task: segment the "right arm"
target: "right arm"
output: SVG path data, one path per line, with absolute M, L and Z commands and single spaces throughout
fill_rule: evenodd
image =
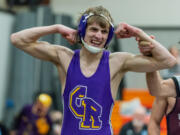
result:
M 175 97 L 177 96 L 176 91 L 176 89 L 174 81 L 171 79 L 163 80 L 160 75 L 159 72 L 155 71 L 157 72 L 152 72 L 146 73 L 146 77 L 147 85 L 151 95 L 153 96 L 168 97 Z
M 41 41 L 37 41 L 41 38 L 40 37 L 50 34 L 59 33 L 71 43 L 75 43 L 75 38 L 77 33 L 76 30 L 69 28 L 63 25 L 60 24 L 58 25 L 44 26 L 40 27 L 36 27 L 28 29 L 26 29 L 16 33 L 13 33 L 11 36 L 11 41 L 14 46 L 20 49 L 37 58 L 44 60 L 50 61 L 54 63 L 59 64 L 59 58 L 58 54 L 60 54 L 64 52 L 68 54 L 72 54 L 72 51 L 69 49 L 62 46 L 54 45 L 52 45 L 47 42 Z
M 148 135 L 160 135 L 160 124 L 163 118 L 163 117 L 165 114 L 168 103 L 167 102 L 167 98 L 161 98 L 157 97 L 154 102 L 153 105 L 151 113 L 150 120 L 148 126 Z

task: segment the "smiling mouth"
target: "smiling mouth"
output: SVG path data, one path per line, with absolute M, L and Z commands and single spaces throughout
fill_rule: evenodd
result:
M 91 45 L 97 47 L 99 47 L 102 43 L 103 42 L 92 40 L 91 41 Z

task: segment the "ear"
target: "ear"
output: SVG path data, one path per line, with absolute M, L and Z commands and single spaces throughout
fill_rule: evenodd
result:
M 112 39 L 114 34 L 114 26 L 112 24 L 110 27 L 109 34 L 107 40 L 105 44 L 105 47 L 106 49 L 109 43 Z
M 87 21 L 89 17 L 89 15 L 88 14 L 84 14 L 81 18 L 78 26 L 78 34 L 80 38 L 84 38 L 86 30 L 87 25 Z

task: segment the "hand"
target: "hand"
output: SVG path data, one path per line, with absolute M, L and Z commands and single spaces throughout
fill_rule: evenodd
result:
M 152 55 L 152 53 L 151 52 L 154 47 L 154 46 L 151 42 L 147 41 L 145 41 L 141 40 L 138 36 L 136 39 L 136 40 L 138 43 L 138 47 L 140 51 L 143 55 L 148 56 Z M 155 37 L 153 35 L 149 36 L 153 39 L 155 39 Z
M 71 44 L 75 44 L 77 39 L 77 30 L 75 30 L 66 26 L 62 25 L 59 25 L 58 30 L 58 31 L 62 36 L 64 38 Z
M 126 23 L 120 23 L 117 28 L 115 32 L 116 36 L 118 37 L 116 38 L 127 38 L 134 37 L 138 37 L 142 31 L 142 30 L 133 26 L 129 25 Z

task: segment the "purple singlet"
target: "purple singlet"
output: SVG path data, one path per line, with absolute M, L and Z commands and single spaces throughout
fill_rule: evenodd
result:
M 168 135 L 179 135 L 180 133 L 180 76 L 176 76 L 172 78 L 174 82 L 176 87 L 176 91 L 177 95 L 176 102 L 172 111 L 166 116 L 167 120 L 167 123 Z
M 111 94 L 110 81 L 109 57 L 109 51 L 104 51 L 101 59 L 96 71 L 93 75 L 89 77 L 85 77 L 81 71 L 80 66 L 80 50 L 76 50 L 68 69 L 65 88 L 63 96 L 64 100 L 64 116 L 62 130 L 61 135 L 113 135 L 110 120 L 111 116 L 111 112 L 113 105 L 113 99 Z

